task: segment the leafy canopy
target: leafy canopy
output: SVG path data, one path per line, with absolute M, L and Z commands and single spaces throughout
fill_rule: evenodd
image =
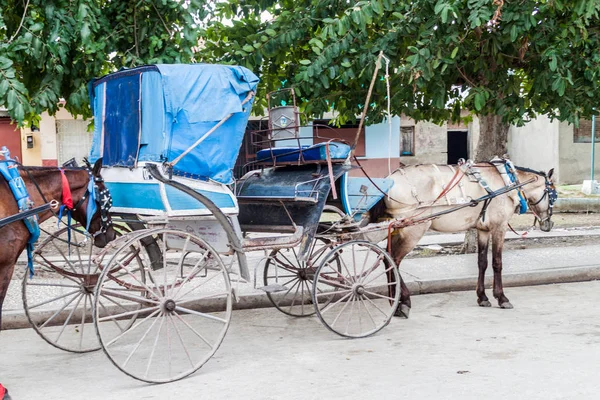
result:
M 209 0 L 111 0 L 0 0 L 0 106 L 8 109 L 10 116 L 20 124 L 35 122 L 43 111 L 55 113 L 60 99 L 66 99 L 66 108 L 75 115 L 91 116 L 88 101 L 87 83 L 91 78 L 106 74 L 122 67 L 130 67 L 150 63 L 189 62 L 193 60 L 193 47 L 197 45 L 200 23 L 207 16 Z
M 353 119 L 360 113 L 375 66 L 375 59 L 381 49 L 391 61 L 391 107 L 394 114 L 404 113 L 418 120 L 458 120 L 464 108 L 481 115 L 499 115 L 505 123 L 521 124 L 541 113 L 577 124 L 579 118 L 591 116 L 599 96 L 600 70 L 600 2 L 593 0 L 539 0 L 535 1 L 471 0 L 223 0 L 216 3 L 213 16 L 215 20 L 207 27 L 203 61 L 241 64 L 257 72 L 262 80 L 258 98 L 264 103 L 265 92 L 294 85 L 302 100 L 302 109 L 306 114 L 319 115 L 333 108 L 338 111 L 340 122 Z M 387 106 L 385 80 L 379 79 L 376 83 L 368 117 L 377 122 L 384 117 Z

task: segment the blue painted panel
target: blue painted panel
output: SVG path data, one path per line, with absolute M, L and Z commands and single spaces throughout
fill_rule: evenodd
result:
M 113 207 L 133 208 L 137 208 L 159 210 L 165 210 L 165 208 L 161 198 L 159 184 L 127 183 L 105 182 L 105 184 L 109 190 L 113 199 Z
M 300 161 L 302 158 L 307 161 L 312 161 L 319 160 L 323 161 L 327 160 L 327 148 L 326 143 L 321 143 L 311 146 L 302 146 L 301 150 L 297 147 L 275 148 L 261 150 L 258 152 L 256 157 L 258 161 L 272 161 L 272 157 L 281 162 L 291 162 Z M 336 160 L 345 160 L 348 156 L 351 150 L 350 146 L 343 143 L 335 142 L 331 142 L 329 145 L 329 151 L 331 159 Z
M 161 156 L 165 155 L 166 142 L 164 124 L 164 102 L 162 80 L 160 73 L 157 71 L 147 71 L 142 74 L 142 97 L 141 99 L 142 127 L 140 147 L 138 161 L 161 161 Z
M 166 193 L 171 209 L 175 211 L 184 210 L 205 209 L 206 207 L 201 203 L 177 189 L 172 187 L 166 186 Z M 235 203 L 230 195 L 223 193 L 213 192 L 201 190 L 197 191 L 208 198 L 220 208 L 231 208 L 235 207 Z
M 347 173 L 341 177 L 341 197 L 344 211 L 349 214 L 356 212 L 355 219 L 359 220 L 363 213 L 369 210 L 379 201 L 380 201 L 393 185 L 393 180 L 384 178 L 371 178 L 377 186 L 376 188 L 367 178 L 355 177 L 349 177 Z M 366 194 L 361 192 L 362 186 L 366 187 Z
M 400 117 L 394 116 L 392 119 L 392 130 L 391 147 L 389 144 L 389 127 L 387 121 L 377 124 L 370 125 L 365 127 L 365 158 L 378 158 L 399 157 L 400 145 Z
M 103 165 L 108 166 L 134 166 L 138 152 L 140 129 L 140 75 L 130 75 L 106 82 L 106 96 L 104 122 L 104 134 Z
M 94 116 L 94 131 L 92 145 L 90 155 L 90 160 L 92 164 L 99 158 L 102 156 L 102 134 L 103 126 L 101 122 L 103 117 L 104 103 L 105 95 L 104 97 L 105 83 L 93 87 L 94 95 L 91 100 Z

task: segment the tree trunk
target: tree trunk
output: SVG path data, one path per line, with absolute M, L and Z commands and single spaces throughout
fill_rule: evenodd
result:
M 475 161 L 484 162 L 489 161 L 496 156 L 501 157 L 507 153 L 507 144 L 509 125 L 502 122 L 502 117 L 495 115 L 490 115 L 486 116 L 479 116 L 479 139 L 475 153 L 470 157 Z M 472 253 L 476 252 L 477 246 L 477 235 L 475 229 L 470 229 L 466 234 L 462 249 L 462 253 Z
M 473 154 L 471 158 L 475 161 L 485 162 L 490 160 L 495 156 L 502 156 L 507 153 L 507 142 L 509 125 L 502 122 L 501 116 L 492 115 L 487 116 L 479 116 L 479 139 L 475 154 Z

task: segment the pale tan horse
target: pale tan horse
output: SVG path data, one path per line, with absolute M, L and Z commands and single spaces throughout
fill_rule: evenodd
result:
M 519 209 L 519 197 L 517 191 L 513 191 L 492 198 L 483 214 L 484 202 L 472 207 L 467 207 L 425 222 L 419 223 L 393 231 L 391 238 L 391 254 L 397 265 L 417 244 L 426 231 L 430 229 L 440 232 L 459 232 L 474 228 L 478 231 L 478 260 L 479 274 L 476 292 L 479 306 L 490 307 L 491 303 L 485 293 L 484 277 L 488 264 L 487 252 L 490 238 L 492 243 L 493 294 L 501 308 L 509 308 L 513 307 L 504 293 L 502 282 L 502 251 L 510 217 Z M 395 182 L 385 199 L 386 213 L 395 218 L 423 219 L 433 214 L 454 208 L 459 204 L 486 196 L 488 192 L 476 181 L 472 181 L 455 166 L 429 164 L 403 167 L 395 171 L 390 177 Z M 542 230 L 549 231 L 553 224 L 550 219 L 552 215 L 552 206 L 556 193 L 552 181 L 553 169 L 546 173 L 517 167 L 517 177 L 519 182 L 533 181 L 522 188 L 523 193 Z M 495 166 L 488 163 L 474 165 L 493 192 L 506 186 Z M 410 310 L 410 299 L 408 291 L 403 284 L 402 290 L 401 303 L 395 315 L 407 317 Z M 446 195 L 435 201 L 445 188 L 449 187 L 460 179 L 459 183 L 450 190 Z

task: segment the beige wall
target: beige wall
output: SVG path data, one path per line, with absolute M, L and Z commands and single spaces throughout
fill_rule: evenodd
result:
M 565 123 L 560 123 L 559 126 L 559 148 L 560 182 L 564 184 L 581 184 L 583 180 L 590 179 L 591 157 L 591 143 L 573 143 L 573 125 Z M 595 180 L 600 180 L 600 145 L 596 144 L 595 163 Z
M 411 165 L 427 163 L 432 163 L 445 164 L 447 161 L 447 123 L 440 126 L 430 122 L 420 122 L 415 125 L 414 120 L 406 117 L 401 117 L 401 127 L 410 126 L 415 126 L 415 156 L 404 156 L 399 158 L 399 161 L 406 165 Z
M 508 134 L 508 142 L 507 146 L 510 159 L 517 165 L 538 170 L 548 171 L 549 169 L 554 168 L 557 179 L 561 182 L 562 172 L 558 162 L 559 148 L 559 121 L 556 120 L 552 121 L 546 116 L 540 116 L 522 127 L 510 126 Z
M 23 165 L 32 166 L 42 166 L 41 149 L 41 145 L 42 141 L 41 136 L 39 131 L 33 133 L 30 128 L 21 128 L 21 141 L 22 161 Z M 27 136 L 33 136 L 33 148 L 27 148 Z

